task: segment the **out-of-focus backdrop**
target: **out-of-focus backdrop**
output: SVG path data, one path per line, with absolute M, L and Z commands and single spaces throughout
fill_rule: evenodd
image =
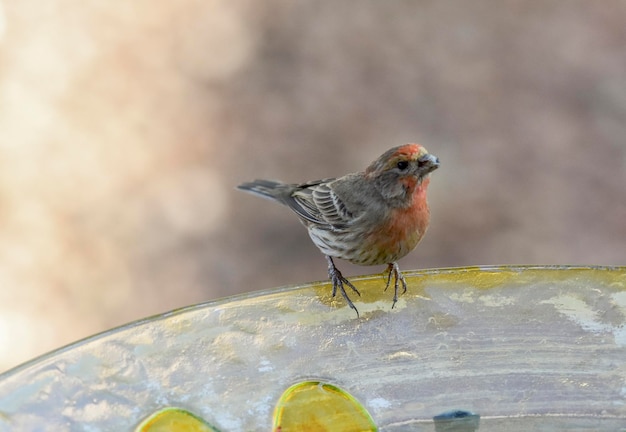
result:
M 403 269 L 484 264 L 626 264 L 626 1 L 518 1 L 488 0 L 376 1 L 154 1 L 0 0 L 0 371 L 68 342 L 151 314 L 236 293 L 326 278 L 326 263 L 294 216 L 284 208 L 234 190 L 237 183 L 254 178 L 273 178 L 294 182 L 334 176 L 361 169 L 389 147 L 414 141 L 422 143 L 443 162 L 430 183 L 431 229 L 417 250 L 399 263 Z M 346 275 L 382 271 L 339 263 Z

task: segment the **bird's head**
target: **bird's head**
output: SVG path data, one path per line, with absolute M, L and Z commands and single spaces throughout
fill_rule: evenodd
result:
M 420 188 L 431 172 L 439 168 L 439 159 L 430 153 L 422 146 L 418 144 L 408 144 L 392 148 L 382 155 L 365 170 L 365 177 L 374 182 L 384 197 L 390 199 L 407 200 L 415 193 L 416 189 Z

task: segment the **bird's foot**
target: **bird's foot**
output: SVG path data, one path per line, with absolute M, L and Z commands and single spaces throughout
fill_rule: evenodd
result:
M 388 274 L 387 281 L 385 291 L 387 290 L 390 284 L 392 276 L 394 277 L 394 294 L 392 308 L 393 309 L 398 299 L 398 295 L 399 281 L 402 285 L 403 289 L 402 294 L 406 293 L 407 289 L 407 285 L 406 280 L 399 268 L 398 264 L 396 262 L 388 264 Z
M 338 288 L 343 297 L 351 308 L 355 311 L 359 318 L 359 313 L 357 309 L 347 294 L 344 288 L 344 284 L 350 287 L 356 294 L 360 296 L 360 293 L 357 289 L 349 280 L 345 278 L 337 268 L 334 263 L 330 256 L 326 256 L 328 263 L 328 269 L 329 277 L 331 281 L 332 285 L 332 296 L 335 297 Z

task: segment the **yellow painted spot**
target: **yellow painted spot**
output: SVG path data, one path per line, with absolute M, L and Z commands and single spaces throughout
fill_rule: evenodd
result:
M 197 416 L 183 409 L 173 407 L 169 407 L 158 411 L 147 418 L 135 429 L 135 432 L 219 432 L 219 430 L 213 427 Z
M 277 405 L 274 412 L 273 432 L 310 431 L 334 431 L 341 432 L 374 431 L 378 430 L 371 417 L 365 409 L 352 395 L 333 385 L 314 381 L 307 381 L 293 385 L 284 392 Z

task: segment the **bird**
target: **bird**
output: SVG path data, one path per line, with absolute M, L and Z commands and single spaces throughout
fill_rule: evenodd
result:
M 333 260 L 337 258 L 359 265 L 368 266 L 387 264 L 386 291 L 394 277 L 394 294 L 392 308 L 397 304 L 400 284 L 404 294 L 407 290 L 407 283 L 396 262 L 413 250 L 424 236 L 430 221 L 430 211 L 427 201 L 427 191 L 430 181 L 430 174 L 440 166 L 439 159 L 427 151 L 422 145 L 411 143 L 388 149 L 363 171 L 338 177 L 300 183 L 287 183 L 271 180 L 256 180 L 240 184 L 237 188 L 246 192 L 275 201 L 291 209 L 305 226 L 312 241 L 326 258 L 334 298 L 338 290 L 350 308 L 359 316 L 359 312 L 346 291 L 346 286 L 360 297 L 360 292 L 340 271 Z

